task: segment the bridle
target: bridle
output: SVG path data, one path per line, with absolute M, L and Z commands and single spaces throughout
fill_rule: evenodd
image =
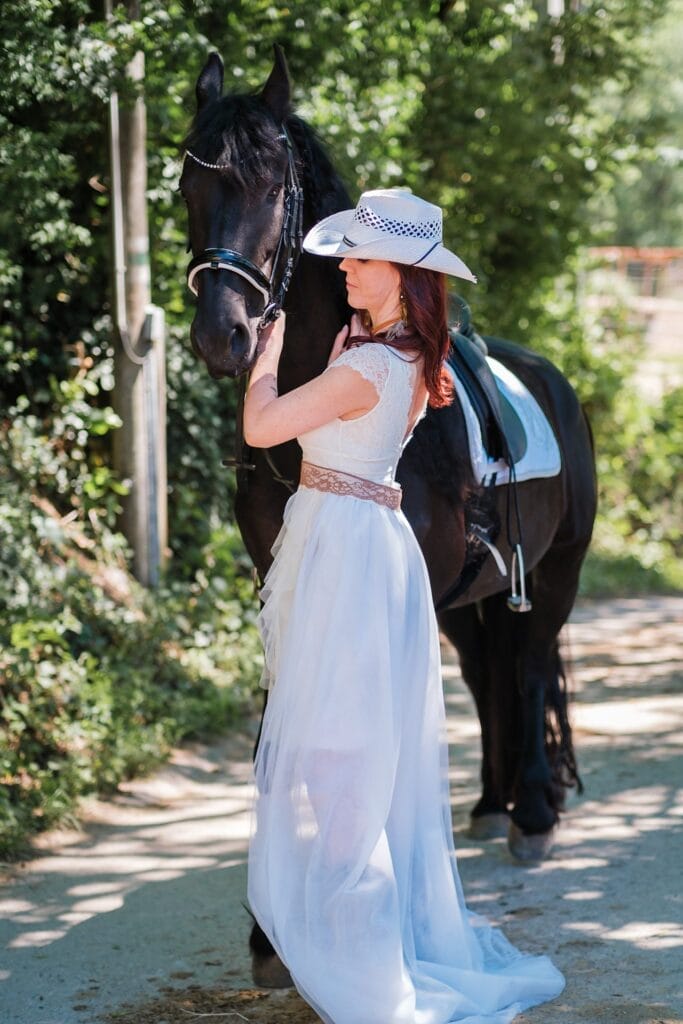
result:
M 192 258 L 187 269 L 187 285 L 194 295 L 198 294 L 197 276 L 204 270 L 227 271 L 242 277 L 263 297 L 264 306 L 258 326 L 259 331 L 278 318 L 293 274 L 302 251 L 303 232 L 304 195 L 297 171 L 294 147 L 284 123 L 278 139 L 285 142 L 287 149 L 287 166 L 282 226 L 270 278 L 249 258 L 232 249 L 208 247 Z M 238 491 L 246 486 L 245 470 L 255 470 L 255 464 L 244 457 L 243 410 L 247 379 L 242 375 L 239 390 L 235 437 L 235 457 L 223 460 L 223 465 L 237 469 Z M 275 479 L 292 492 L 296 489 L 296 484 L 282 475 L 276 467 L 270 452 L 267 448 L 262 451 Z M 231 165 L 204 161 L 187 149 L 186 156 L 202 167 L 211 170 L 225 169 Z M 280 264 L 282 269 L 278 280 Z
M 194 295 L 198 294 L 197 276 L 204 270 L 227 271 L 242 277 L 263 297 L 264 306 L 258 328 L 262 329 L 279 316 L 295 268 L 302 251 L 304 197 L 297 170 L 294 148 L 286 128 L 283 123 L 278 139 L 285 142 L 287 149 L 287 166 L 282 226 L 270 278 L 246 256 L 232 249 L 211 247 L 204 249 L 191 260 L 187 269 L 187 285 Z M 206 162 L 187 149 L 186 155 L 202 167 L 213 170 L 224 169 L 231 165 Z

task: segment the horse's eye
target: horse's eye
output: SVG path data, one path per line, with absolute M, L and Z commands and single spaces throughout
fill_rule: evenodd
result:
M 268 193 L 268 198 L 273 199 L 277 199 L 282 189 L 282 184 L 276 184 L 271 187 Z

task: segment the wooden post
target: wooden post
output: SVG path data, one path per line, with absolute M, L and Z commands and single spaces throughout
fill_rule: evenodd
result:
M 112 95 L 110 105 L 112 187 L 112 219 L 115 271 L 114 275 L 115 319 L 119 343 L 115 348 L 115 384 L 113 403 L 123 425 L 114 435 L 114 464 L 119 475 L 131 483 L 130 493 L 124 499 L 120 526 L 133 550 L 133 573 L 145 586 L 157 585 L 167 549 L 167 511 L 165 373 L 165 346 L 162 311 L 151 306 L 151 293 L 147 207 L 146 112 L 141 87 L 144 80 L 144 55 L 140 52 L 135 55 L 127 67 L 127 76 L 137 88 L 137 97 L 119 113 L 117 95 Z M 139 18 L 139 0 L 126 0 L 129 18 Z M 111 0 L 106 0 L 106 14 L 111 16 Z

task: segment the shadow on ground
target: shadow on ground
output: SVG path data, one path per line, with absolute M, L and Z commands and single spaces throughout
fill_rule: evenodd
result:
M 680 878 L 683 855 L 683 598 L 645 599 L 587 604 L 577 609 L 569 635 L 575 695 L 572 715 L 586 794 L 571 799 L 550 860 L 540 866 L 524 869 L 511 861 L 503 839 L 484 844 L 466 838 L 468 811 L 478 796 L 479 742 L 472 704 L 450 655 L 445 660 L 455 830 L 460 869 L 469 905 L 502 926 L 510 939 L 526 951 L 548 953 L 567 976 L 567 989 L 557 1001 L 529 1012 L 518 1020 L 533 1024 L 683 1024 L 683 893 Z M 18 869 L 5 888 L 0 1003 L 2 1024 L 93 1024 L 104 1019 L 121 1024 L 175 1024 L 205 1013 L 211 1021 L 306 1024 L 317 1019 L 294 992 L 263 993 L 250 987 L 246 941 L 250 922 L 243 908 L 251 794 L 249 765 L 251 738 L 236 736 L 216 747 L 179 750 L 173 765 L 149 782 L 131 784 L 113 804 L 91 804 L 83 832 L 45 838 L 37 859 Z

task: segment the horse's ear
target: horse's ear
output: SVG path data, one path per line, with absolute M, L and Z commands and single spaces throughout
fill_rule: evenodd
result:
M 274 44 L 274 66 L 261 92 L 261 97 L 274 115 L 278 122 L 283 122 L 290 111 L 291 87 L 289 73 L 283 50 L 278 44 Z
M 210 54 L 208 59 L 197 80 L 196 89 L 197 108 L 199 112 L 209 103 L 220 99 L 223 91 L 224 71 L 223 61 L 218 53 L 214 52 Z

